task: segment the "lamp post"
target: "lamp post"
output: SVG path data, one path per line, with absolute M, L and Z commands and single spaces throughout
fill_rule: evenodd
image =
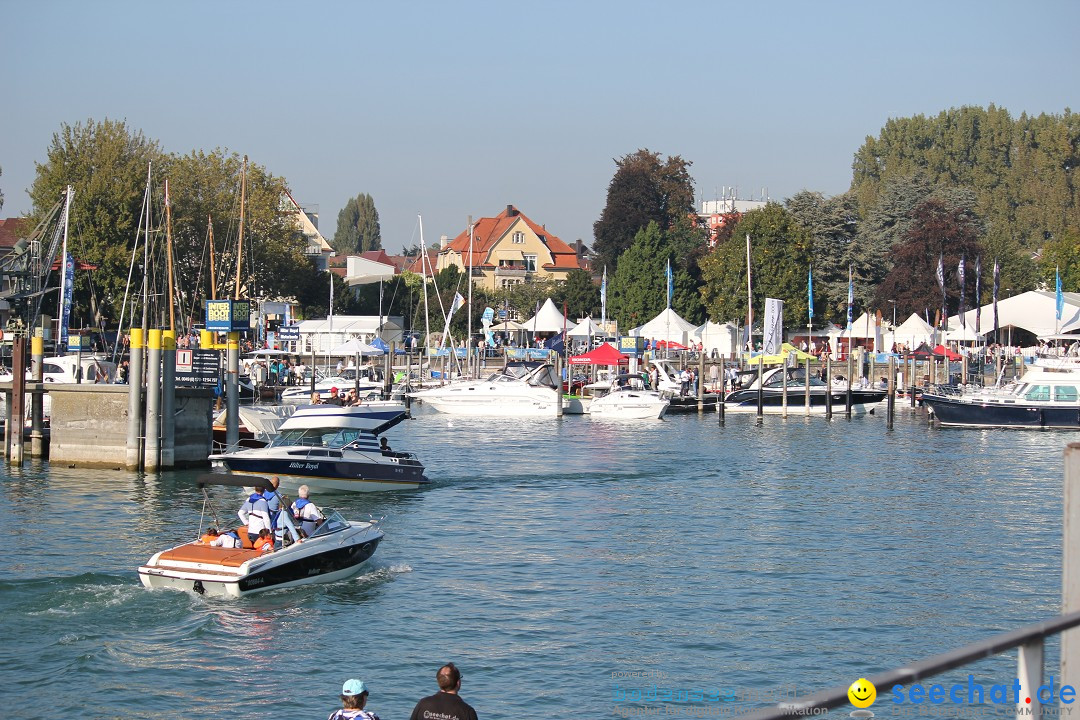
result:
M 892 327 L 895 331 L 896 325 L 896 300 L 887 300 L 892 306 Z

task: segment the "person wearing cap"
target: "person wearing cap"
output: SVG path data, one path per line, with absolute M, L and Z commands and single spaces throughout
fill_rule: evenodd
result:
M 364 709 L 368 698 L 369 692 L 364 682 L 358 679 L 350 679 L 344 683 L 341 694 L 343 708 L 335 711 L 329 716 L 328 720 L 380 720 L 376 713 Z
M 342 403 L 341 398 L 339 394 L 339 389 L 336 387 L 331 387 L 331 397 L 327 402 L 330 404 L 339 405 L 339 407 Z
M 438 718 L 448 720 L 477 720 L 477 715 L 474 709 L 459 697 L 459 693 L 462 677 L 460 672 L 452 662 L 439 668 L 436 675 L 439 692 L 433 695 L 421 699 L 417 704 L 411 714 L 410 720 L 423 720 L 433 718 Z

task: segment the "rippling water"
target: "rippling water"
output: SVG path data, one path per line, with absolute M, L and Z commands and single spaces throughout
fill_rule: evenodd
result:
M 485 717 L 601 717 L 628 705 L 614 702 L 615 685 L 764 691 L 794 686 L 799 694 L 834 686 L 1057 613 L 1060 603 L 1061 452 L 1076 433 L 936 430 L 901 412 L 891 433 L 880 416 L 840 420 L 731 417 L 719 428 L 715 416 L 675 416 L 656 423 L 606 424 L 575 416 L 558 421 L 479 421 L 423 412 L 417 418 L 390 431 L 392 446 L 418 452 L 435 484 L 423 491 L 335 497 L 347 516 L 384 515 L 387 535 L 366 572 L 350 582 L 267 593 L 236 602 L 141 588 L 135 569 L 154 552 L 191 535 L 201 507 L 191 471 L 145 475 L 32 465 L 0 475 L 0 519 L 10 535 L 0 594 L 6 642 L 0 644 L 0 684 L 5 690 L 7 719 L 67 714 L 103 718 L 243 718 L 268 716 L 273 702 L 285 717 L 324 717 L 335 707 L 342 680 L 359 676 L 373 689 L 369 706 L 387 720 L 407 717 L 416 699 L 434 691 L 434 669 L 447 660 L 458 662 L 465 676 L 461 694 Z M 1015 660 L 1002 656 L 942 678 L 951 683 L 973 672 L 988 685 L 1015 677 Z M 614 680 L 612 673 L 651 671 L 654 680 Z M 224 506 L 239 505 L 242 496 L 221 490 Z

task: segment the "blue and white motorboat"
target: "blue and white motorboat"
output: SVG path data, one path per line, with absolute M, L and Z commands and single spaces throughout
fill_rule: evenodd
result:
M 280 427 L 277 437 L 265 447 L 237 450 L 210 455 L 211 464 L 234 472 L 266 477 L 278 476 L 283 489 L 293 490 L 306 483 L 312 493 L 339 492 L 361 492 L 414 489 L 427 484 L 423 466 L 413 453 L 381 450 L 377 436 L 407 418 L 403 403 L 383 402 L 356 406 L 314 405 L 300 407 Z

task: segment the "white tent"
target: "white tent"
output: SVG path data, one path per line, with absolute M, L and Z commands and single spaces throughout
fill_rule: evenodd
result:
M 954 316 L 956 319 L 955 323 L 951 322 L 948 329 L 944 334 L 945 341 L 950 342 L 974 342 L 980 340 L 981 334 L 976 334 L 973 325 L 969 323 L 964 328 L 959 325 L 958 317 Z M 985 326 L 981 329 L 985 330 Z
M 734 324 L 729 322 L 722 324 L 709 321 L 694 329 L 690 337 L 697 342 L 701 342 L 705 353 L 710 354 L 715 350 L 720 356 L 729 356 L 735 354 L 738 350 L 740 329 Z
M 494 332 L 500 332 L 521 331 L 525 329 L 525 326 L 513 320 L 506 320 L 506 321 L 490 327 L 490 330 Z
M 934 335 L 934 329 L 917 313 L 913 313 L 891 333 L 885 335 L 885 349 L 891 349 L 893 344 L 906 345 L 911 349 L 915 349 L 922 343 L 930 343 Z
M 839 337 L 848 337 L 866 339 L 871 339 L 875 337 L 876 317 L 864 311 L 852 324 L 851 333 L 847 331 L 846 327 L 840 332 Z
M 1030 331 L 1037 336 L 1044 336 L 1080 328 L 1080 293 L 1069 292 L 1063 293 L 1064 306 L 1060 322 L 1056 317 L 1056 293 L 1052 291 L 1037 290 L 1027 292 L 1005 299 L 998 299 L 999 328 L 1014 327 Z M 993 331 L 993 303 L 981 307 L 980 330 L 984 335 Z M 975 328 L 975 309 L 965 312 L 966 325 Z M 959 326 L 957 315 L 949 318 L 949 327 Z
M 592 337 L 604 334 L 601 326 L 590 318 L 586 318 L 567 332 L 568 336 L 573 337 Z
M 641 326 L 630 330 L 628 335 L 672 342 L 677 342 L 687 346 L 689 337 L 696 327 L 682 318 L 671 309 L 672 308 L 667 308 L 650 321 Z
M 384 355 L 383 351 L 356 338 L 353 338 L 348 341 L 331 349 L 328 354 L 335 357 L 353 356 L 358 354 L 363 355 Z
M 564 328 L 572 327 L 575 323 L 568 323 L 563 315 L 556 307 L 553 301 L 549 297 L 535 316 L 524 323 L 524 329 L 529 332 L 552 333 L 562 332 Z

